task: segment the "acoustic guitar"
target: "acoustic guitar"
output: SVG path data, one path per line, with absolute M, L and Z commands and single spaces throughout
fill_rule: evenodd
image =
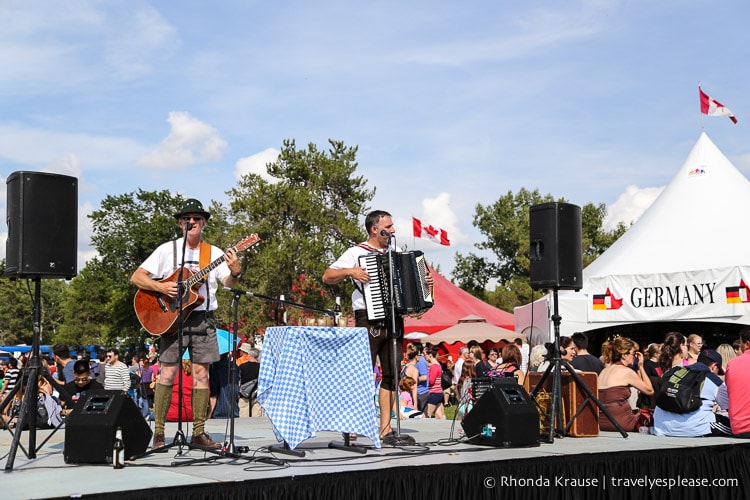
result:
M 146 331 L 152 335 L 160 335 L 171 334 L 177 331 L 180 309 L 180 297 L 171 298 L 160 293 L 139 289 L 136 293 L 134 299 L 134 307 L 138 320 Z M 176 270 L 162 281 L 172 281 L 177 282 L 182 270 L 182 290 L 184 290 L 182 301 L 182 310 L 185 319 L 192 311 L 203 303 L 205 298 L 197 292 L 203 284 L 204 278 L 214 269 L 226 260 L 223 255 L 195 273 L 185 268 Z M 257 234 L 253 234 L 238 242 L 233 248 L 238 253 L 247 249 L 261 240 Z

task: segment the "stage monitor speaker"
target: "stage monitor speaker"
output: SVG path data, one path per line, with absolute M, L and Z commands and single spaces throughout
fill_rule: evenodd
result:
M 144 453 L 149 445 L 152 435 L 152 431 L 133 400 L 123 391 L 99 391 L 89 392 L 76 403 L 73 410 L 66 420 L 64 450 L 63 456 L 66 463 L 112 463 L 115 434 L 118 427 L 122 428 L 125 458 L 130 460 Z
M 478 400 L 462 421 L 462 426 L 466 435 L 471 443 L 499 447 L 522 447 L 539 446 L 540 433 L 539 428 L 539 415 L 534 403 L 522 386 L 515 383 L 502 383 L 495 386 Z
M 582 224 L 580 207 L 568 203 L 552 202 L 532 206 L 529 211 L 530 227 L 530 284 L 533 289 L 557 289 L 580 290 L 582 286 Z
M 47 173 L 18 171 L 10 174 L 7 179 L 7 215 L 8 234 L 6 244 L 6 265 L 5 274 L 10 278 L 59 278 L 72 279 L 77 273 L 77 230 L 78 214 L 77 179 L 69 176 Z

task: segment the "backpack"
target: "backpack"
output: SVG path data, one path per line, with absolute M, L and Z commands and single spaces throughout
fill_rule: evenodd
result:
M 443 390 L 450 388 L 453 384 L 453 375 L 449 369 L 443 366 L 441 377 L 441 386 Z
M 656 406 L 666 411 L 679 414 L 689 413 L 698 410 L 702 403 L 700 395 L 708 371 L 698 371 L 689 369 L 683 366 L 676 366 L 665 372 L 662 377 L 658 392 L 655 394 L 656 398 Z

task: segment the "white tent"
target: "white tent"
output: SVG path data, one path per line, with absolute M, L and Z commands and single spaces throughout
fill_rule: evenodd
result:
M 707 321 L 742 324 L 750 324 L 750 220 L 744 213 L 746 200 L 750 200 L 750 183 L 703 132 L 683 165 L 661 194 L 633 226 L 596 260 L 583 270 L 583 289 L 576 291 L 559 291 L 560 335 L 626 324 L 661 321 Z M 531 328 L 544 330 L 549 336 L 553 328 L 549 321 L 553 305 L 549 294 L 534 304 L 534 319 L 532 324 L 532 304 L 515 309 L 515 329 L 531 338 Z

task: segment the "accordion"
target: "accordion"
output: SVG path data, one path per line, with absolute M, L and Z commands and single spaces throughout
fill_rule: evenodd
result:
M 426 282 L 427 269 L 423 252 L 419 251 L 410 252 L 392 252 L 385 254 L 373 253 L 359 257 L 360 266 L 365 268 L 370 277 L 370 281 L 364 285 L 363 292 L 369 321 L 376 321 L 390 318 L 392 296 L 394 304 L 393 309 L 397 315 L 418 313 L 433 307 L 432 293 Z M 393 294 L 390 286 L 393 282 Z

